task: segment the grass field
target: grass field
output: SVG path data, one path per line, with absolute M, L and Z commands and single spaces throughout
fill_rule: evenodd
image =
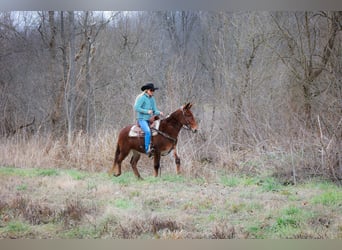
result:
M 75 170 L 0 167 L 0 238 L 16 238 L 91 239 L 97 238 L 108 239 L 225 239 L 279 239 L 283 238 L 342 239 L 342 188 L 331 183 L 312 180 L 306 183 L 285 186 L 272 177 L 264 176 L 254 177 L 243 175 L 218 174 L 216 178 L 210 181 L 200 178 L 177 176 L 170 172 L 166 172 L 160 177 L 154 178 L 145 173 L 145 180 L 137 181 L 130 170 L 126 169 L 120 178 L 110 177 L 105 173 L 90 172 Z

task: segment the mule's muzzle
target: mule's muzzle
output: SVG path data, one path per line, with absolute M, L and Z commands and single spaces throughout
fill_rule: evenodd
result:
M 193 128 L 191 128 L 191 130 L 193 133 L 197 133 L 198 129 L 197 126 Z

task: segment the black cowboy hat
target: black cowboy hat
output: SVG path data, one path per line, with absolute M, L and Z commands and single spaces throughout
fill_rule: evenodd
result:
M 148 89 L 150 89 L 154 91 L 155 90 L 159 89 L 160 88 L 155 88 L 153 83 L 148 83 L 141 87 L 141 90 L 144 91 Z

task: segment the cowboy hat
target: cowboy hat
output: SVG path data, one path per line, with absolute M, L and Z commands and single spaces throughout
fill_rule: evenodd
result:
M 141 87 L 141 90 L 144 91 L 148 89 L 150 89 L 154 91 L 155 90 L 159 89 L 160 88 L 155 88 L 153 83 L 148 83 Z

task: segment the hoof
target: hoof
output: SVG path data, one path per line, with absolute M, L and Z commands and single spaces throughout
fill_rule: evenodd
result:
M 117 177 L 121 175 L 121 173 L 117 174 L 112 172 L 113 171 L 109 171 L 107 172 L 109 176 L 113 176 Z

